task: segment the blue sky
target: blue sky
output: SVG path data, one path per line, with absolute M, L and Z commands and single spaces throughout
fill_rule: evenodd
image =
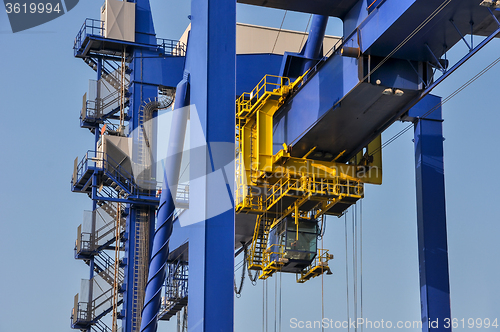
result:
M 82 95 L 88 90 L 88 79 L 95 78 L 94 72 L 80 60 L 73 58 L 72 42 L 86 17 L 98 18 L 101 1 L 85 0 L 67 14 L 55 20 L 24 32 L 12 34 L 5 12 L 0 11 L 0 101 L 3 126 L 0 135 L 2 154 L 0 166 L 1 255 L 0 292 L 0 331 L 69 331 L 73 296 L 79 291 L 80 279 L 88 277 L 88 266 L 72 258 L 77 229 L 84 211 L 92 206 L 86 195 L 70 193 L 70 179 L 74 159 L 92 147 L 93 138 L 87 130 L 78 128 Z M 500 114 L 496 98 L 500 68 L 496 66 L 443 106 L 445 146 L 445 170 L 447 197 L 452 314 L 456 318 L 500 318 L 500 256 L 499 177 L 496 168 L 500 163 L 498 126 Z M 383 150 L 384 166 L 384 185 L 367 186 L 362 208 L 363 226 L 363 314 L 369 320 L 420 320 L 420 313 L 412 130 Z M 290 319 L 321 320 L 321 277 L 302 285 L 296 284 L 293 274 L 267 280 L 270 323 L 274 319 L 276 287 L 281 283 L 282 332 L 290 330 Z M 330 218 L 324 243 L 335 255 L 332 267 L 334 274 L 323 278 L 323 298 L 325 317 L 341 321 L 347 318 L 346 304 L 344 218 Z M 151 0 L 158 37 L 178 39 L 189 22 L 189 1 Z M 259 331 L 262 327 L 263 282 L 253 287 L 247 278 L 241 298 L 235 300 L 235 331 Z M 494 40 L 433 92 L 445 98 L 500 55 L 500 41 Z M 238 20 L 242 22 L 279 27 L 283 18 L 283 11 L 238 5 Z M 305 30 L 309 15 L 288 13 L 283 25 L 285 29 Z M 407 125 L 396 122 L 382 137 L 385 141 Z M 327 33 L 337 36 L 342 32 L 339 20 L 331 20 Z M 457 59 L 465 50 L 457 46 L 450 54 Z M 159 331 L 166 331 L 169 325 L 160 323 Z M 347 216 L 348 222 L 352 220 L 350 211 Z

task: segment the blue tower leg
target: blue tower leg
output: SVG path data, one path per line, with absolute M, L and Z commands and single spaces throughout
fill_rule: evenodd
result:
M 236 53 L 236 0 L 192 0 L 192 23 L 185 68 L 190 72 L 191 102 L 195 106 L 208 147 L 207 163 L 195 165 L 191 158 L 191 174 L 201 174 L 194 171 L 204 171 L 208 175 L 204 181 L 197 181 L 199 188 L 195 188 L 190 183 L 190 210 L 192 205 L 205 213 L 205 220 L 193 225 L 189 237 L 189 274 L 188 325 L 191 332 L 233 331 L 234 292 L 233 288 L 234 272 L 234 203 L 232 203 L 232 188 L 234 188 L 234 165 L 226 167 L 228 161 L 234 161 L 235 101 L 236 96 L 235 75 Z M 229 207 L 225 212 L 215 215 L 211 213 L 225 198 L 229 203 Z M 197 197 L 191 197 L 191 192 L 202 193 Z M 196 170 L 192 167 L 204 168 Z
M 451 317 L 450 308 L 450 296 L 446 220 L 445 191 L 443 153 L 443 138 L 442 131 L 441 98 L 433 95 L 428 95 L 409 111 L 409 115 L 414 121 L 415 126 L 414 133 L 416 177 L 418 238 L 422 320 L 422 330 L 426 332 L 430 330 L 435 331 L 451 331 L 450 322 Z M 425 116 L 431 109 L 435 109 L 431 114 Z

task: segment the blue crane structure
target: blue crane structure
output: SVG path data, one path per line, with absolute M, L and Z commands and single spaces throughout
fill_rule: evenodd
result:
M 75 39 L 75 57 L 81 58 L 98 73 L 84 99 L 79 123 L 95 136 L 95 146 L 75 163 L 71 187 L 74 192 L 86 193 L 94 202 L 78 231 L 74 257 L 85 261 L 90 267 L 89 279 L 82 282 L 82 291 L 75 297 L 71 327 L 85 331 L 117 331 L 120 320 L 123 331 L 156 331 L 159 320 L 167 320 L 187 306 L 189 331 L 233 331 L 234 257 L 245 251 L 249 269 L 259 270 L 261 280 L 283 271 L 297 273 L 301 283 L 329 271 L 328 261 L 332 257 L 321 249 L 299 249 L 302 239 L 317 233 L 316 221 L 326 215 L 341 216 L 347 208 L 363 197 L 364 183 L 382 184 L 381 133 L 396 121 L 411 121 L 414 125 L 422 329 L 428 332 L 430 320 L 451 318 L 445 206 L 441 99 L 429 92 L 500 33 L 500 1 L 462 0 L 238 0 L 242 3 L 314 14 L 309 37 L 300 53 L 270 54 L 236 54 L 236 0 L 191 0 L 191 26 L 186 45 L 179 41 L 156 38 L 149 0 L 106 0 L 99 20 L 87 19 Z M 172 107 L 173 113 L 164 170 L 158 170 L 156 156 L 158 145 L 157 110 Z M 328 16 L 343 20 L 343 38 L 331 49 L 322 49 Z M 456 64 L 447 59 L 447 51 L 461 41 L 468 50 Z M 188 143 L 190 183 L 180 183 L 180 168 Z M 165 173 L 161 184 L 156 174 Z M 440 325 L 439 331 L 452 330 Z

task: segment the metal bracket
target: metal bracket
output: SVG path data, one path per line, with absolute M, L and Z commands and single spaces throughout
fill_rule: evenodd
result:
M 467 42 L 464 36 L 460 31 L 454 22 L 453 19 L 448 20 L 450 21 L 450 22 L 453 26 L 469 49 L 469 51 L 472 51 L 473 47 Z
M 426 42 L 425 44 L 424 44 L 436 62 L 439 68 L 436 69 L 438 69 L 443 73 L 447 72 L 446 71 L 446 70 L 441 64 L 439 60 L 436 56 L 432 51 Z

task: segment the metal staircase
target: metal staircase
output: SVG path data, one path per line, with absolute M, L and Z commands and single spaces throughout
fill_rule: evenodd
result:
M 121 109 L 129 106 L 129 95 L 122 89 L 130 84 L 130 69 L 125 61 L 120 64 L 114 60 L 102 59 L 101 80 L 90 80 L 90 87 L 89 92 L 84 95 L 80 119 L 80 124 L 82 128 L 87 128 L 93 131 L 97 124 L 102 124 L 108 119 L 119 119 L 118 113 Z M 97 72 L 98 64 L 96 59 L 90 58 L 85 58 L 84 62 Z
M 164 287 L 164 291 L 161 302 L 160 310 L 158 314 L 158 320 L 168 320 L 179 312 L 185 307 L 187 306 L 188 298 L 188 266 L 187 262 L 179 261 L 167 262 L 167 268 L 166 279 Z
M 268 230 L 273 221 L 261 215 L 258 218 L 255 224 L 255 229 L 252 241 L 250 248 L 250 253 L 248 256 L 248 270 L 262 270 L 263 266 L 264 251 L 267 249 Z
M 116 242 L 116 222 L 117 214 L 114 207 L 115 203 L 99 201 L 100 208 L 94 211 L 86 211 L 93 225 L 90 225 L 90 229 L 83 229 L 83 223 L 78 227 L 77 234 L 77 239 L 75 247 L 75 254 L 76 258 L 85 259 L 109 247 Z M 125 231 L 125 213 L 120 213 L 119 233 L 121 237 Z
M 118 275 L 116 279 L 115 276 L 115 260 L 105 252 L 103 251 L 98 254 L 98 255 L 94 256 L 94 270 L 97 274 L 100 277 L 112 286 L 113 286 L 115 279 L 118 281 L 119 284 L 123 283 L 124 278 L 124 274 L 123 269 L 118 269 Z
M 74 257 L 83 260 L 90 265 L 92 280 L 87 280 L 88 286 L 75 296 L 71 327 L 88 331 L 109 332 L 120 332 L 118 320 L 122 320 L 124 330 L 131 332 L 139 330 L 148 268 L 150 227 L 155 209 L 159 202 L 158 191 L 160 187 L 155 178 L 156 171 L 152 162 L 151 146 L 154 142 L 153 129 L 149 120 L 153 119 L 156 110 L 169 107 L 172 101 L 178 74 L 173 74 L 171 79 L 143 79 L 142 74 L 157 70 L 156 66 L 166 64 L 170 69 L 182 65 L 186 49 L 184 44 L 178 41 L 155 38 L 154 29 L 148 33 L 147 41 L 138 42 L 115 39 L 105 33 L 106 23 L 100 20 L 86 19 L 76 37 L 73 48 L 75 57 L 80 58 L 97 73 L 97 79 L 90 82 L 89 92 L 84 95 L 80 116 L 80 127 L 89 129 L 95 136 L 95 146 L 80 159 L 76 158 L 70 187 L 72 191 L 87 194 L 93 201 L 92 210 L 87 217 L 91 218 L 79 225 Z M 122 137 L 132 143 L 133 159 L 124 148 L 122 154 L 111 145 L 105 146 L 106 140 L 112 143 L 112 137 Z M 112 324 L 108 326 L 100 320 L 112 311 Z M 180 197 L 186 201 L 187 187 Z M 136 164 L 143 169 L 143 173 L 135 171 Z M 134 129 L 138 134 L 137 138 L 133 133 Z M 128 124 L 130 131 L 125 133 Z M 114 249 L 114 255 L 109 254 Z

